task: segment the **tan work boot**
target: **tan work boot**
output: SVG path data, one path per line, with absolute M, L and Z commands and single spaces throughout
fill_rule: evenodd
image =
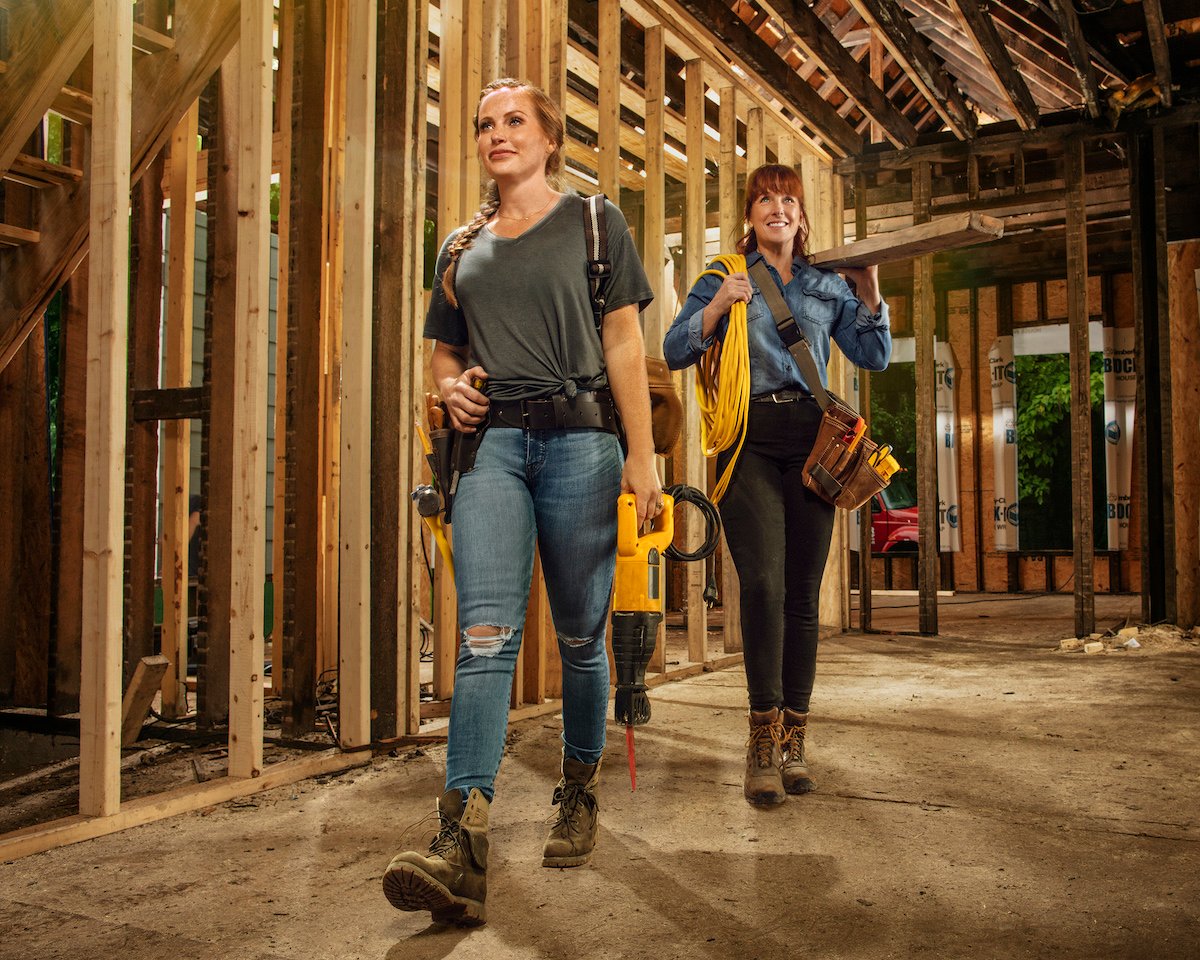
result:
M 595 845 L 598 822 L 598 802 L 596 793 L 600 763 L 588 764 L 564 757 L 562 767 L 563 775 L 555 789 L 552 802 L 559 807 L 543 849 L 543 866 L 564 868 L 582 865 L 590 861 Z
M 786 798 L 780 771 L 781 758 L 780 743 L 782 732 L 779 708 L 774 708 L 768 711 L 751 711 L 749 717 L 750 732 L 747 747 L 746 768 L 744 782 L 744 796 L 749 803 L 759 806 L 775 805 L 783 802 Z
M 460 790 L 454 789 L 443 794 L 438 803 L 439 831 L 430 845 L 428 857 L 412 851 L 399 852 L 391 861 L 383 877 L 383 889 L 388 901 L 398 909 L 408 911 L 430 910 L 434 921 L 454 923 L 463 927 L 485 923 L 486 876 L 488 849 L 487 837 L 489 801 L 478 789 L 472 789 L 464 806 Z
M 809 776 L 805 754 L 806 731 L 809 713 L 795 711 L 785 707 L 782 720 L 783 734 L 781 746 L 783 757 L 781 773 L 784 788 L 788 794 L 802 794 L 814 790 L 816 785 Z

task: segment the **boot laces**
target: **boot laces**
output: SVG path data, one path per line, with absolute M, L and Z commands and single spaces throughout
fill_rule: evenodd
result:
M 755 764 L 759 767 L 766 767 L 773 766 L 772 759 L 772 751 L 779 743 L 779 732 L 776 724 L 763 724 L 752 727 L 747 746 L 753 748 Z
M 571 784 L 556 786 L 551 802 L 559 806 L 552 825 L 557 828 L 564 826 L 569 829 L 577 825 L 580 806 L 585 807 L 589 812 L 595 809 L 597 803 L 596 798 L 588 789 L 586 784 Z
M 786 762 L 805 763 L 804 751 L 806 727 L 804 724 L 784 726 L 784 734 L 780 748 L 786 753 Z
M 430 853 L 446 859 L 448 854 L 456 847 L 465 854 L 467 840 L 465 832 L 458 821 L 447 816 L 439 811 L 440 828 L 430 845 Z

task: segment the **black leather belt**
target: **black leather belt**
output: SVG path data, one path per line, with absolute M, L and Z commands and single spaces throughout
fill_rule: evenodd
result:
M 761 403 L 786 403 L 790 402 L 814 399 L 812 395 L 804 391 L 796 389 L 788 389 L 760 395 L 751 398 L 752 402 Z
M 598 429 L 614 433 L 618 432 L 616 412 L 610 390 L 580 391 L 572 398 L 559 394 L 547 398 L 527 400 L 491 401 L 488 416 L 490 426 L 537 430 L 556 429 Z

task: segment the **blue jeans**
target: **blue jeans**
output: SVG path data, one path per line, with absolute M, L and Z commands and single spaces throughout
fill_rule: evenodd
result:
M 446 790 L 478 788 L 491 800 L 505 742 L 511 686 L 522 637 L 537 541 L 563 668 L 563 755 L 587 764 L 598 762 L 603 752 L 610 680 L 605 638 L 615 559 L 617 499 L 623 458 L 615 435 L 593 430 L 528 430 L 491 426 L 482 439 L 473 470 L 460 479 L 453 511 L 453 537 L 460 637 L 448 738 Z

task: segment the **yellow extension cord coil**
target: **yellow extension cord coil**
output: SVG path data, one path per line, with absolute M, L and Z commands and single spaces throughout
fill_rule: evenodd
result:
M 747 327 L 746 303 L 738 300 L 730 307 L 728 328 L 723 341 L 715 341 L 696 364 L 696 391 L 701 417 L 703 451 L 706 457 L 713 457 L 736 444 L 736 451 L 718 480 L 711 500 L 719 504 L 727 488 L 745 439 L 750 399 L 750 372 Z M 707 269 L 695 279 L 711 274 L 721 279 L 732 273 L 747 273 L 745 256 L 735 254 L 717 256 L 713 262 L 725 267 L 725 273 L 715 269 Z

